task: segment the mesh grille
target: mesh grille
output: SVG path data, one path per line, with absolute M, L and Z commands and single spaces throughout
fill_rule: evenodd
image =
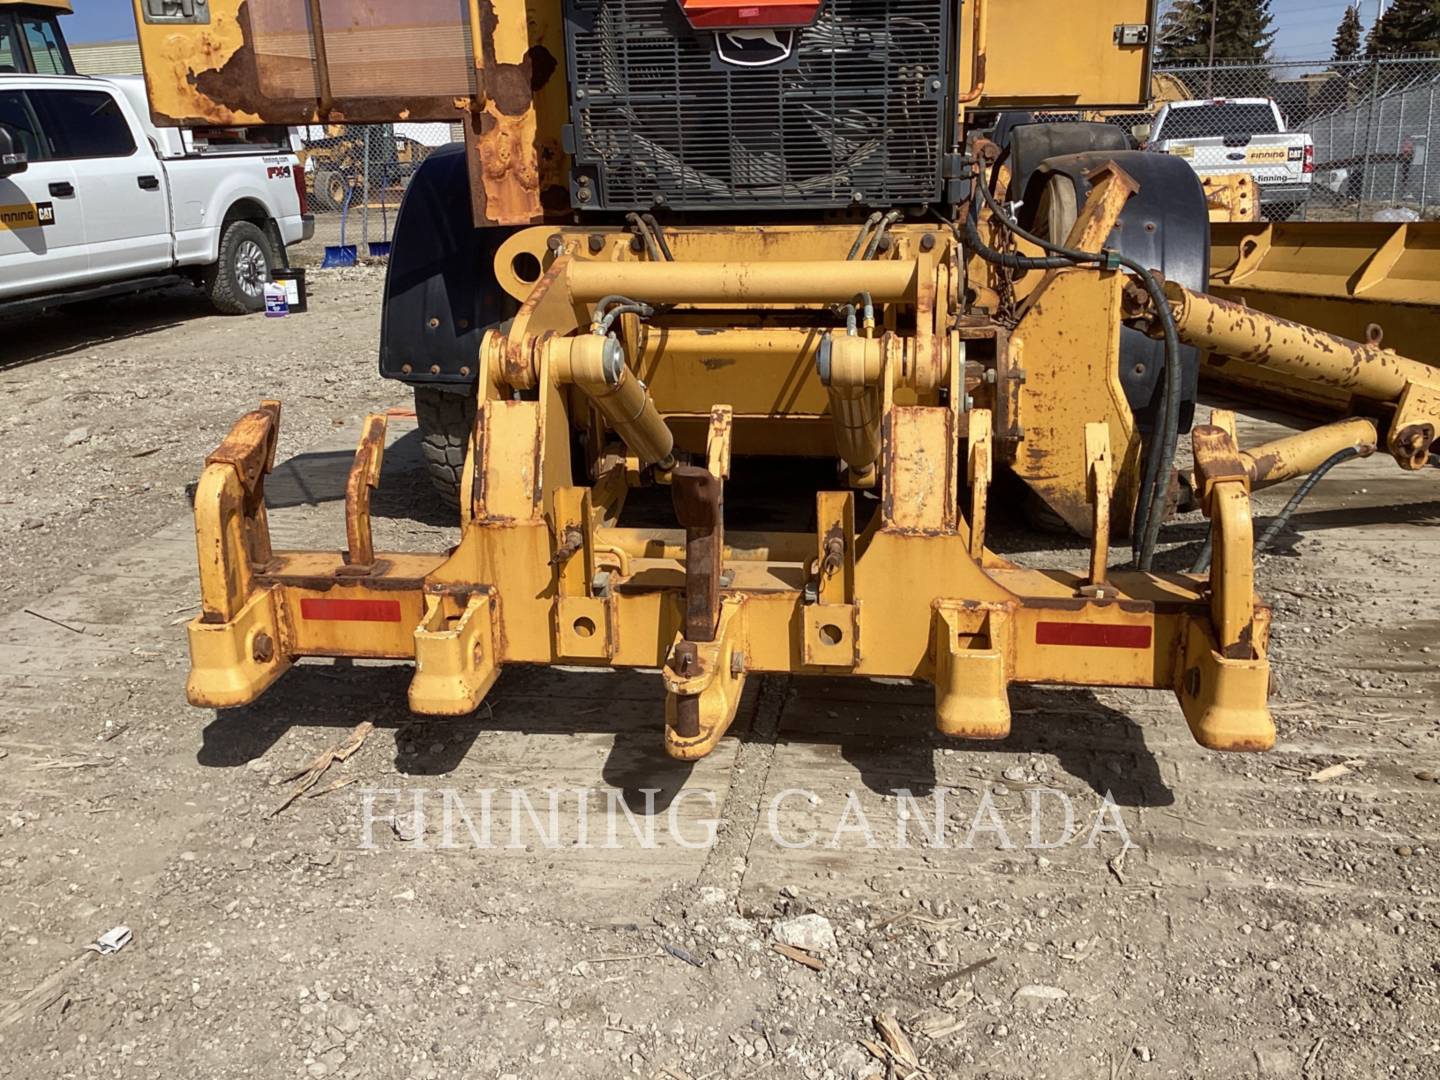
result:
M 678 209 L 716 209 L 765 206 L 845 206 L 855 202 L 880 205 L 934 201 L 939 196 L 947 4 L 929 0 L 828 0 L 814 25 L 795 34 L 792 57 L 772 66 L 744 68 L 717 59 L 714 33 L 691 30 L 674 0 L 607 0 L 599 5 L 574 1 L 569 6 L 569 53 L 579 167 L 598 176 L 598 196 L 583 205 L 619 209 L 647 208 L 659 201 Z

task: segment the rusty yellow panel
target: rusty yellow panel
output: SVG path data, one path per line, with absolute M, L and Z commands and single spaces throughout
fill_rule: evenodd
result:
M 457 120 L 472 100 L 502 127 L 529 114 L 527 138 L 535 138 L 532 96 L 545 93 L 563 55 L 558 3 L 483 5 L 487 17 L 475 19 L 476 4 L 455 0 L 408 0 L 404 4 L 367 0 L 210 0 L 191 17 L 152 17 L 144 0 L 134 0 L 153 113 L 160 119 L 180 124 L 348 122 L 388 122 L 412 120 Z
M 144 0 L 134 2 L 152 109 L 158 119 L 179 124 L 347 122 L 457 119 L 456 98 L 470 97 L 477 82 L 465 7 L 450 0 L 411 0 L 404 4 L 383 4 L 373 0 L 213 0 L 197 6 L 194 18 L 153 19 Z
M 976 21 L 966 20 L 961 51 L 971 69 L 968 84 L 982 106 L 1069 105 L 1097 107 L 1139 105 L 1147 99 L 1150 74 L 1148 32 L 1138 41 L 1139 28 L 1153 27 L 1155 5 L 1149 0 L 984 0 L 978 24 L 983 64 L 975 64 Z
M 1116 522 L 1128 522 L 1140 442 L 1119 379 L 1120 298 L 1123 281 L 1118 275 L 1065 270 L 1053 276 L 1032 295 L 1029 308 L 1012 335 L 1011 353 L 1018 351 L 1026 379 L 1019 387 L 1016 419 L 1024 433 L 1010 460 L 1011 467 L 1074 531 L 1087 536 L 1092 528 L 1085 437 L 1086 424 L 1107 423 L 1115 459 L 1116 483 L 1112 514 Z
M 884 512 L 888 524 L 898 529 L 932 532 L 953 528 L 955 523 L 955 473 L 956 439 L 952 414 L 945 408 L 895 406 L 887 420 L 889 433 L 885 463 L 888 475 L 884 498 Z
M 529 522 L 535 514 L 541 499 L 542 447 L 538 405 L 534 402 L 490 400 L 482 406 L 487 437 L 483 444 L 481 470 L 483 517 Z

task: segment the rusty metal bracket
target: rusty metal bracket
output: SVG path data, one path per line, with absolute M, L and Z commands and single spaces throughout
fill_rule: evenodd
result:
M 692 643 L 715 641 L 719 615 L 721 566 L 724 546 L 722 480 L 706 468 L 686 465 L 674 468 L 672 482 L 672 498 L 677 517 L 686 532 L 686 609 L 684 623 L 684 638 Z
M 370 513 L 371 493 L 379 486 L 386 440 L 387 418 L 382 413 L 367 416 L 347 480 L 345 505 L 347 542 L 346 564 L 340 573 L 344 576 L 362 576 L 370 573 L 375 566 L 375 562 Z
M 192 704 L 217 708 L 239 706 L 254 700 L 290 666 L 291 659 L 274 589 L 257 587 L 255 576 L 273 560 L 264 502 L 264 478 L 273 468 L 280 413 L 280 402 L 264 401 L 261 408 L 243 416 L 207 460 L 194 497 L 196 538 L 202 613 L 189 624 L 188 633 L 192 663 L 186 693 Z
M 667 692 L 666 707 L 666 748 L 671 757 L 682 760 L 696 760 L 709 754 L 733 722 L 746 678 L 743 644 L 743 598 L 729 596 L 723 601 L 713 641 L 695 642 L 676 638 L 662 672 Z
M 817 496 L 817 552 L 813 603 L 807 602 L 802 609 L 802 659 L 807 666 L 851 668 L 859 662 L 859 610 L 855 602 L 856 547 L 854 497 L 852 492 L 819 492 Z
M 415 668 L 408 695 L 411 710 L 424 715 L 465 715 L 477 709 L 500 673 L 497 645 L 498 601 L 493 591 L 484 588 L 462 595 L 438 585 L 426 590 L 424 614 L 414 632 Z
M 1111 519 L 1110 514 L 1114 483 L 1114 468 L 1108 424 L 1091 422 L 1085 426 L 1086 451 L 1089 462 L 1089 482 L 1093 511 L 1089 578 L 1079 590 L 1079 595 L 1100 599 L 1113 594 L 1107 583 Z
M 1387 448 L 1400 466 L 1409 471 L 1418 471 L 1426 466 L 1437 438 L 1437 425 L 1440 421 L 1440 387 L 1427 382 L 1408 381 L 1401 392 L 1390 428 Z
M 983 557 L 987 520 L 988 491 L 993 472 L 992 414 L 988 409 L 974 409 L 968 415 L 969 432 L 968 447 L 968 478 L 971 496 L 969 523 L 969 554 L 977 561 Z
M 1213 552 L 1210 586 L 1213 628 L 1223 656 L 1233 659 L 1248 659 L 1257 655 L 1253 629 L 1254 614 L 1253 529 L 1250 494 L 1250 476 L 1230 433 L 1214 425 L 1199 425 L 1192 434 L 1197 491 L 1203 511 L 1211 521 Z

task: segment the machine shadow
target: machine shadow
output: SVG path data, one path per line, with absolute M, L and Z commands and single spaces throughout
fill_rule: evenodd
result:
M 371 500 L 371 517 L 418 523 L 427 526 L 456 527 L 459 521 L 458 510 L 444 504 L 431 485 L 422 453 L 422 438 L 418 428 L 411 428 L 386 446 L 381 483 Z M 266 504 L 272 510 L 344 502 L 347 478 L 354 459 L 354 449 L 302 452 L 278 464 L 266 482 Z
M 861 783 L 875 794 L 889 795 L 902 788 L 916 797 L 929 796 L 940 783 L 936 766 L 937 754 L 949 750 L 969 775 L 1000 783 L 1000 766 L 984 757 L 997 754 L 1032 754 L 1053 756 L 1060 769 L 1088 786 L 1099 797 L 1109 794 L 1120 807 L 1171 806 L 1175 796 L 1162 777 L 1159 762 L 1148 748 L 1142 728 L 1131 717 L 1102 703 L 1089 690 L 1014 686 L 1010 692 L 1013 717 L 1011 736 L 997 742 L 972 742 L 944 737 L 934 729 L 930 687 L 886 687 L 897 696 L 892 703 L 882 703 L 872 695 L 850 701 L 828 700 L 824 730 L 805 730 L 804 714 L 800 718 L 801 731 L 782 723 L 780 737 L 787 742 L 835 742 L 842 758 L 856 769 Z M 864 715 L 872 710 L 883 714 L 883 721 Z
M 4 348 L 0 355 L 0 372 L 31 363 L 59 358 L 78 351 L 93 349 L 102 344 L 140 337 L 179 326 L 189 320 L 214 314 L 206 298 L 200 292 L 182 286 L 129 296 L 62 307 L 37 314 L 10 317 L 0 320 L 0 335 L 4 340 Z
M 528 735 L 605 734 L 613 737 L 600 771 L 604 785 L 619 791 L 631 813 L 665 813 L 697 766 L 668 758 L 663 747 L 663 694 L 653 671 L 581 672 L 519 667 L 507 669 L 480 711 L 458 718 L 418 717 L 405 708 L 409 666 L 354 665 L 340 660 L 334 667 L 306 663 L 291 670 L 259 701 L 243 708 L 218 711 L 203 732 L 197 763 L 210 768 L 237 768 L 266 754 L 292 727 L 349 729 L 365 720 L 395 733 L 394 769 L 405 776 L 443 776 L 458 770 L 483 732 Z M 928 704 L 929 688 L 817 679 L 812 692 L 789 697 L 777 731 L 755 730 L 750 725 L 757 686 L 748 687 L 731 740 L 836 748 L 867 789 L 886 796 L 901 788 L 924 798 L 939 784 L 935 761 L 940 750 L 975 756 L 998 753 L 1053 755 L 1062 770 L 1126 808 L 1169 806 L 1175 801 L 1140 727 L 1132 718 L 1100 702 L 1090 691 L 1015 686 L 1010 692 L 1015 724 L 1003 742 L 974 744 L 945 738 L 934 730 Z M 863 691 L 848 697 L 825 692 L 849 684 Z

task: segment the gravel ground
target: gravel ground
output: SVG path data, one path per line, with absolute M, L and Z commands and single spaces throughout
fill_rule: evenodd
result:
M 932 735 L 928 689 L 881 681 L 752 679 L 734 735 L 707 761 L 681 768 L 660 752 L 661 690 L 654 672 L 507 671 L 478 715 L 446 722 L 410 716 L 403 665 L 304 663 L 252 707 L 216 715 L 184 704 L 185 622 L 196 608 L 187 487 L 234 417 L 264 396 L 283 397 L 282 459 L 269 490 L 278 540 L 311 546 L 339 544 L 343 476 L 362 414 L 408 402 L 374 373 L 380 271 L 314 272 L 312 312 L 285 320 L 213 318 L 188 294 L 165 294 L 1 328 L 0 548 L 0 1077 L 689 1078 L 1355 1078 L 1440 1076 L 1440 909 L 1436 908 L 1438 568 L 1435 488 L 1377 459 L 1346 466 L 1324 482 L 1258 576 L 1275 610 L 1275 702 L 1281 745 L 1267 756 L 1219 756 L 1195 747 L 1170 694 L 1017 688 L 1014 735 L 999 746 L 959 746 Z M 376 516 L 381 544 L 439 546 L 455 535 L 424 486 L 411 427 L 396 416 Z M 364 723 L 375 727 L 355 752 L 282 810 L 296 773 Z M 1187 564 L 1203 531 L 1193 517 L 1171 528 L 1170 564 Z M 1049 848 L 1030 845 L 1033 805 L 1042 842 L 1064 836 L 1063 795 L 1075 810 L 1075 840 Z M 121 923 L 134 938 L 111 956 L 84 947 Z M 1037 546 L 1002 514 L 994 541 L 1002 550 Z M 1079 565 L 1082 551 L 1025 551 L 1025 560 Z M 548 830 L 547 791 L 562 790 L 558 826 Z M 607 800 L 620 810 L 613 844 L 604 831 Z M 1261 518 L 1284 502 L 1284 489 L 1260 497 Z M 1262 438 L 1274 418 L 1247 417 L 1245 431 Z M 475 833 L 488 790 L 492 836 Z M 577 823 L 581 790 L 591 811 L 588 838 Z

